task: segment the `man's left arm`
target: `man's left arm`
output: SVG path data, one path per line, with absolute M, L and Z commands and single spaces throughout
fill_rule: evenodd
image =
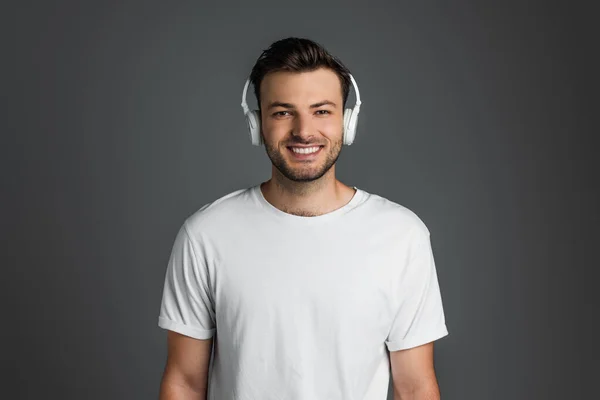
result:
M 407 349 L 395 351 L 390 351 L 390 359 L 393 383 L 394 400 L 440 400 L 440 392 L 434 368 L 434 359 L 433 355 L 434 343 L 429 343 Z

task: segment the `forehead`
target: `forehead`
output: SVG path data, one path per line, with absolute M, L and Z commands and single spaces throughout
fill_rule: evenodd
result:
M 341 104 L 342 92 L 342 88 L 340 80 L 336 73 L 326 68 L 322 68 L 317 70 L 308 72 L 297 72 L 279 71 L 270 73 L 265 76 L 260 87 L 261 103 L 276 101 L 298 104 L 310 104 L 325 100 L 333 101 L 338 104 Z

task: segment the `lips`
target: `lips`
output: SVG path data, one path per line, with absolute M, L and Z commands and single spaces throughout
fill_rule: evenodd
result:
M 301 160 L 308 160 L 314 158 L 319 155 L 321 151 L 324 146 L 318 145 L 315 145 L 311 146 L 288 146 L 287 148 L 292 156 L 296 159 Z M 305 149 L 309 148 L 318 147 L 318 150 L 314 152 L 310 153 L 297 153 L 292 150 L 292 147 Z

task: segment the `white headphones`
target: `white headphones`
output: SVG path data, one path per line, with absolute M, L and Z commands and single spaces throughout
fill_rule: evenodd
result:
M 356 82 L 351 74 L 350 78 L 354 87 L 356 96 L 356 102 L 353 109 L 346 108 L 344 112 L 343 127 L 343 145 L 352 145 L 356 134 L 357 121 L 361 103 L 359 91 Z M 251 80 L 248 78 L 244 86 L 241 105 L 247 121 L 251 140 L 253 145 L 260 146 L 264 143 L 260 134 L 261 131 L 260 124 L 261 119 L 259 110 L 249 110 L 246 100 L 246 94 Z

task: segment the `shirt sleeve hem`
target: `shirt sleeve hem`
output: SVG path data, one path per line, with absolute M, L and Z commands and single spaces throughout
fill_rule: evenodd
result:
M 403 350 L 415 347 L 429 343 L 442 338 L 448 335 L 449 333 L 446 325 L 442 325 L 441 327 L 425 335 L 410 337 L 403 340 L 387 341 L 385 343 L 389 351 L 394 351 Z
M 170 330 L 196 339 L 209 339 L 213 337 L 216 329 L 211 329 L 207 330 L 194 327 L 178 322 L 173 321 L 164 317 L 158 317 L 158 326 L 164 329 Z

